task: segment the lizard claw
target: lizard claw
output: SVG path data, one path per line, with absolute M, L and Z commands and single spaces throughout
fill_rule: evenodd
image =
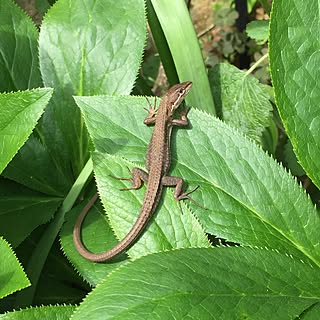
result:
M 148 110 L 148 114 L 144 121 L 145 124 L 148 125 L 154 124 L 156 119 L 158 109 L 156 107 L 156 96 L 155 99 L 154 106 L 152 106 L 150 102 L 146 96 L 147 101 L 149 105 L 149 109 L 144 108 L 147 112 Z
M 120 180 L 126 180 L 131 181 L 132 179 L 132 172 L 128 166 L 126 166 L 127 169 L 131 177 L 131 178 L 116 177 L 116 176 L 109 174 L 109 176 L 115 179 Z
M 179 201 L 186 199 L 190 200 L 192 202 L 197 206 L 205 210 L 208 210 L 208 208 L 203 206 L 190 197 L 189 194 L 190 194 L 197 190 L 200 186 L 199 185 L 197 186 L 193 189 L 187 192 L 182 193 L 177 199 Z M 181 207 L 179 202 L 180 209 L 181 211 Z
M 154 105 L 152 106 L 148 98 L 146 96 L 147 103 L 148 101 L 149 109 L 145 108 L 144 109 L 149 113 L 148 116 L 149 117 L 154 117 L 156 114 L 158 109 L 156 107 L 156 95 L 155 98 Z
M 148 108 L 150 109 L 144 108 L 144 111 L 145 109 L 148 113 L 148 117 L 152 117 L 156 116 L 158 109 L 157 109 L 153 107 Z

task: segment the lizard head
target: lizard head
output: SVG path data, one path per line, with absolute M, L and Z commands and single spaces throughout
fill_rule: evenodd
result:
M 168 111 L 171 115 L 178 108 L 180 104 L 184 99 L 190 90 L 192 86 L 192 82 L 191 81 L 188 81 L 181 83 L 173 86 L 169 89 L 166 95 L 167 95 L 168 99 Z

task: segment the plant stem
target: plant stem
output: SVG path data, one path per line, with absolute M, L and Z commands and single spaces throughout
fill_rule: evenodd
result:
M 268 58 L 268 53 L 267 53 L 264 55 L 257 61 L 246 71 L 246 75 L 248 75 L 252 73 L 264 60 Z
M 91 175 L 93 168 L 92 159 L 90 158 L 86 164 L 64 200 L 60 208 L 42 236 L 31 256 L 26 267 L 26 272 L 30 281 L 32 286 L 18 293 L 16 297 L 15 306 L 20 308 L 32 305 L 34 297 L 41 272 L 54 242 L 64 222 L 65 215 L 73 206 L 87 180 Z

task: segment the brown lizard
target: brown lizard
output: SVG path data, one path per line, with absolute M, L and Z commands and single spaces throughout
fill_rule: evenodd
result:
M 182 193 L 183 179 L 179 177 L 167 176 L 170 166 L 170 139 L 173 126 L 188 126 L 188 120 L 185 112 L 180 113 L 180 119 L 174 119 L 173 114 L 190 90 L 192 83 L 188 81 L 172 86 L 162 98 L 158 109 L 151 106 L 148 114 L 144 121 L 146 125 L 154 124 L 154 130 L 148 148 L 146 156 L 146 166 L 148 173 L 138 167 L 132 170 L 132 178 L 116 178 L 122 180 L 130 180 L 133 186 L 122 190 L 138 189 L 141 185 L 143 181 L 147 183 L 146 191 L 140 213 L 134 225 L 125 237 L 116 245 L 111 249 L 101 253 L 96 254 L 89 251 L 85 248 L 81 240 L 81 227 L 84 219 L 91 206 L 93 205 L 98 196 L 96 195 L 92 198 L 82 211 L 79 216 L 74 227 L 73 236 L 75 246 L 79 253 L 85 258 L 91 261 L 98 262 L 109 260 L 129 248 L 135 241 L 144 229 L 153 213 L 157 207 L 161 196 L 163 186 L 175 186 L 174 196 L 176 200 L 188 199 L 192 200 L 188 195 L 196 189 Z

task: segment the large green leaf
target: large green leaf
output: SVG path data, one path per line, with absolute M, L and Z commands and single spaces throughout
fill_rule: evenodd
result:
M 29 258 L 26 269 L 29 277 L 32 283 L 31 287 L 17 294 L 16 299 L 16 304 L 22 307 L 30 305 L 33 301 L 39 278 L 46 260 L 54 242 L 64 222 L 66 212 L 70 211 L 76 200 L 78 198 L 83 186 L 88 179 L 92 172 L 92 161 L 88 161 L 88 162 L 75 182 L 73 187 L 67 195 L 58 211 L 36 244 L 35 248 Z
M 270 28 L 270 64 L 277 105 L 280 115 L 295 152 L 300 163 L 308 175 L 319 188 L 320 184 L 320 164 L 318 160 L 320 156 L 320 119 L 319 96 L 320 86 L 319 82 L 320 44 L 318 40 L 319 27 L 318 26 L 320 17 L 319 10 L 319 1 L 305 1 L 291 0 L 287 1 L 275 0 L 273 5 Z
M 38 58 L 38 31 L 28 15 L 19 8 L 13 1 L 7 0 L 0 0 L 0 52 L 0 91 L 4 90 L 13 91 L 33 88 L 42 86 Z M 60 196 L 64 195 L 68 189 L 68 182 L 57 164 L 50 156 L 47 146 L 43 143 L 41 133 L 36 129 L 34 134 L 29 138 L 6 169 L 3 175 L 10 179 L 22 184 L 37 191 L 46 193 L 51 195 Z
M 85 319 L 218 319 L 255 319 L 263 320 L 276 319 L 281 320 L 293 319 L 315 303 L 319 302 L 320 296 L 320 290 L 318 285 L 320 280 L 320 272 L 308 263 L 274 251 L 248 248 L 200 248 L 186 249 L 146 256 L 122 267 L 112 274 L 92 292 L 87 297 L 73 315 L 72 320 Z
M 26 290 L 17 296 L 17 304 L 25 306 L 32 303 L 40 274 L 51 247 L 64 221 L 65 215 L 72 207 L 92 170 L 92 165 L 83 167 L 88 155 L 87 149 L 88 137 L 82 120 L 72 98 L 72 94 L 129 93 L 133 85 L 134 79 L 139 67 L 143 48 L 146 28 L 144 14 L 144 4 L 142 0 L 136 1 L 82 1 L 66 0 L 57 2 L 46 15 L 40 32 L 40 65 L 45 84 L 52 84 L 55 89 L 54 101 L 46 111 L 39 127 L 39 133 L 45 146 L 49 149 L 54 164 L 63 174 L 66 188 L 72 187 L 58 212 L 39 241 L 28 262 L 27 270 L 33 285 L 30 290 Z
M 44 110 L 52 94 L 52 89 L 47 88 L 45 89 L 36 89 L 28 91 L 4 94 L 0 94 L 0 138 L 1 142 L 0 155 L 0 174 L 26 140 L 31 133 Z
M 74 311 L 75 307 L 71 305 L 58 305 L 54 306 L 46 306 L 36 307 L 9 312 L 0 316 L 0 320 L 19 320 L 23 319 L 28 320 L 38 320 L 47 319 L 64 320 L 68 320 Z
M 146 4 L 148 21 L 152 35 L 154 41 L 159 55 L 161 58 L 161 63 L 165 71 L 166 76 L 168 80 L 168 83 L 173 84 L 178 83 L 179 81 L 176 68 L 166 39 L 160 24 L 159 20 L 150 0 L 146 0 Z M 181 4 L 184 5 L 186 4 Z
M 56 88 L 52 103 L 43 118 L 42 127 L 46 145 L 50 146 L 55 162 L 59 163 L 68 178 L 70 186 L 83 167 L 88 157 L 88 139 L 86 131 L 78 110 L 75 105 L 71 95 L 120 94 L 128 94 L 131 90 L 140 64 L 145 38 L 146 30 L 143 0 L 122 0 L 118 1 L 106 0 L 97 1 L 93 0 L 84 1 L 66 0 L 57 2 L 48 12 L 44 18 L 40 34 L 39 50 L 40 54 L 40 66 L 44 84 Z
M 170 49 L 170 53 L 166 52 L 167 56 L 171 53 L 180 81 L 192 81 L 194 84 L 194 90 L 188 96 L 186 100 L 190 105 L 198 107 L 212 114 L 215 114 L 215 110 L 208 80 L 207 74 L 201 53 L 198 40 L 188 11 L 184 0 L 149 0 L 147 5 L 152 5 L 159 21 L 166 39 L 162 39 L 162 33 L 159 40 L 156 37 L 157 45 L 164 45 L 159 41 L 166 41 Z M 159 30 L 152 31 L 158 37 Z M 165 56 L 164 59 L 171 59 L 171 57 Z
M 183 206 L 183 215 L 181 212 L 172 192 L 165 192 L 164 202 L 160 204 L 161 209 L 152 220 L 145 233 L 140 237 L 138 242 L 127 252 L 133 259 L 149 253 L 185 247 L 207 247 L 209 244 L 199 223 L 190 212 L 186 206 Z M 124 177 L 128 176 L 127 166 L 132 169 L 133 165 L 116 157 L 111 156 L 107 154 L 96 152 L 93 157 L 98 188 L 102 198 L 112 226 L 118 238 L 121 239 L 127 234 L 136 220 L 142 204 L 145 188 L 124 192 L 119 189 L 128 187 L 128 183 L 117 180 L 115 182 L 111 175 L 118 177 Z
M 67 214 L 66 221 L 60 233 L 60 239 L 63 251 L 68 258 L 84 279 L 89 282 L 91 286 L 95 286 L 100 282 L 105 279 L 108 274 L 125 262 L 126 255 L 121 255 L 117 260 L 113 260 L 112 264 L 107 263 L 96 264 L 83 258 L 76 250 L 74 245 L 72 232 L 77 218 L 84 206 L 90 199 L 85 198 L 82 204 L 73 209 Z M 83 224 L 82 231 L 82 239 L 85 245 L 96 252 L 101 252 L 114 245 L 118 242 L 117 238 L 114 235 L 104 211 L 98 200 L 89 212 Z
M 23 90 L 41 86 L 41 81 L 39 69 L 37 46 L 38 36 L 38 32 L 35 26 L 29 17 L 11 0 L 0 0 L 0 73 L 0 91 L 8 91 Z
M 76 273 L 72 265 L 69 263 L 61 250 L 61 246 L 59 242 L 55 241 L 48 256 L 40 277 L 39 281 L 36 285 L 36 289 L 32 304 L 37 306 L 44 305 L 54 305 L 58 303 L 65 304 L 74 303 L 82 300 L 90 289 L 89 285 L 83 281 L 80 274 Z M 31 255 L 35 249 L 42 235 L 47 231 L 46 226 L 42 226 L 36 229 L 20 246 L 16 248 L 16 252 L 23 266 L 26 265 Z M 8 303 L 11 299 L 13 305 L 17 308 L 19 305 L 16 300 L 16 296 L 11 296 L 4 300 Z M 2 300 L 2 304 L 0 301 L 0 310 L 4 310 Z M 12 310 L 9 306 L 6 310 Z
M 320 266 L 320 237 L 316 227 L 320 225 L 318 213 L 304 191 L 288 173 L 254 143 L 248 140 L 236 131 L 212 116 L 192 109 L 189 114 L 192 130 L 179 129 L 177 134 L 173 133 L 172 160 L 172 175 L 183 177 L 192 188 L 197 185 L 201 187 L 191 195 L 199 203 L 209 209 L 205 210 L 190 204 L 207 231 L 222 238 L 246 245 L 267 247 L 290 253 L 304 259 L 308 258 Z M 152 129 L 143 125 L 145 100 L 141 97 L 119 97 L 101 96 L 99 97 L 78 97 L 77 102 L 83 111 L 85 120 L 97 151 L 101 153 L 111 153 L 142 165 Z M 124 209 L 129 207 L 127 195 L 123 195 L 118 200 L 118 205 Z M 122 171 L 115 171 L 113 175 L 127 176 L 125 165 L 120 165 Z M 118 182 L 106 177 L 103 183 L 113 183 L 115 189 L 120 187 Z M 135 190 L 134 193 L 141 203 L 143 193 Z M 176 204 L 172 203 L 169 210 L 174 215 Z M 109 106 L 108 112 L 104 111 L 106 106 Z M 120 166 L 115 161 L 114 166 Z
M 36 191 L 57 197 L 63 197 L 69 190 L 68 181 L 58 164 L 54 161 L 49 152 L 48 148 L 37 134 L 39 132 L 37 126 L 33 133 L 5 169 L 3 173 L 5 177 L 21 184 Z
M 13 247 L 17 247 L 32 231 L 40 225 L 49 221 L 53 216 L 56 210 L 62 201 L 60 198 L 49 197 L 37 192 L 35 192 L 9 180 L 5 179 L 0 179 L 0 235 L 4 236 L 9 241 Z
M 1 254 L 0 267 L 0 277 L 1 281 L 0 290 L 0 299 L 18 290 L 20 290 L 31 285 L 14 253 L 7 242 L 2 238 L 0 236 L 0 250 Z
M 260 143 L 263 130 L 269 125 L 272 108 L 268 95 L 264 91 L 262 86 L 257 79 L 250 75 L 227 63 L 222 63 L 217 65 L 209 71 L 209 78 L 210 80 L 217 112 L 224 121 L 238 129 L 246 135 Z

